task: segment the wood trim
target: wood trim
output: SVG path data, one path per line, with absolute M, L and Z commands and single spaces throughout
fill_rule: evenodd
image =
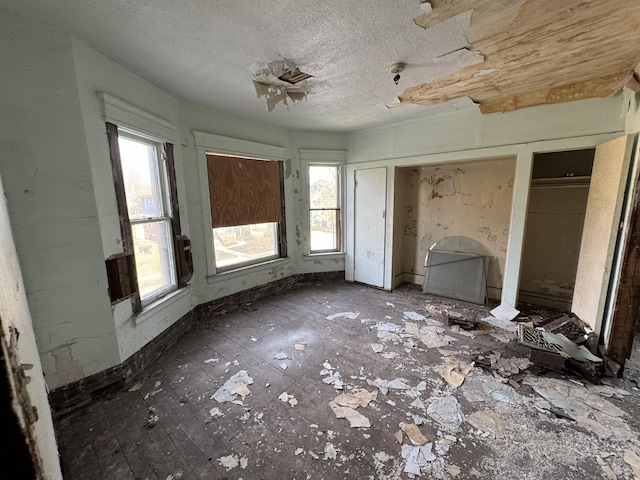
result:
M 279 237 L 279 255 L 282 259 L 287 257 L 287 238 L 286 234 L 285 197 L 284 170 L 283 162 L 279 162 L 280 195 L 281 202 L 281 219 L 279 223 L 278 231 Z
M 164 143 L 163 148 L 166 161 L 167 174 L 170 206 L 172 229 L 174 237 L 181 236 L 181 226 L 177 187 L 175 172 L 175 162 L 173 152 L 173 144 L 169 143 Z
M 171 216 L 171 220 L 174 248 L 174 252 L 177 274 L 178 288 L 184 287 L 193 274 L 193 266 L 190 241 L 187 237 L 182 235 L 177 186 L 175 171 L 175 161 L 173 153 L 173 144 L 169 143 L 164 143 L 163 145 L 166 162 L 167 175 Z
M 633 190 L 632 209 L 629 220 L 629 226 L 624 242 L 624 247 L 622 255 L 622 264 L 608 339 L 607 356 L 623 367 L 626 361 L 630 356 L 634 338 L 634 329 L 640 310 L 640 176 L 638 171 L 633 181 Z M 634 151 L 637 148 L 637 137 L 634 143 Z
M 122 170 L 118 140 L 118 126 L 108 122 L 106 124 L 107 136 L 114 183 L 123 248 L 124 253 L 132 255 L 134 253 L 132 232 L 126 202 L 125 185 Z M 131 288 L 134 293 L 132 297 L 132 304 L 134 315 L 142 311 L 142 307 L 137 279 L 137 273 L 135 261 L 131 265 Z

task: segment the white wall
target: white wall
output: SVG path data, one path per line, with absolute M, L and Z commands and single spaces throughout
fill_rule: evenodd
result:
M 43 367 L 49 387 L 54 388 L 108 368 L 120 362 L 106 286 L 106 275 L 101 246 L 101 234 L 83 121 L 77 87 L 70 39 L 0 10 L 0 61 L 2 65 L 0 105 L 3 126 L 0 130 L 0 172 L 3 179 L 8 208 Z
M 105 125 L 104 106 L 97 93 L 105 93 L 166 121 L 176 126 L 174 138 L 167 139 L 174 143 L 175 172 L 179 200 L 186 199 L 186 191 L 178 125 L 179 117 L 178 101 L 166 93 L 112 61 L 97 51 L 74 39 L 72 46 L 79 98 L 84 122 L 95 197 L 97 201 L 101 238 L 101 254 L 103 259 L 123 251 L 121 234 Z M 146 308 L 142 315 L 133 318 L 131 301 L 126 300 L 117 304 L 103 321 L 114 328 L 118 344 L 119 362 L 124 361 L 192 309 L 195 305 L 195 295 L 189 287 L 157 307 Z M 179 203 L 182 234 L 190 235 L 187 202 Z M 105 292 L 108 287 L 104 265 L 96 273 Z
M 243 119 L 199 105 L 181 102 L 180 107 L 181 136 L 189 216 L 192 229 L 192 252 L 196 268 L 194 281 L 197 291 L 197 303 L 200 304 L 299 273 L 305 273 L 344 270 L 344 255 L 304 256 L 304 187 L 302 166 L 300 156 L 300 149 L 323 149 L 328 150 L 345 149 L 346 135 L 340 134 L 292 131 L 283 128 Z M 286 228 L 288 248 L 287 257 L 242 271 L 227 272 L 209 276 L 207 266 L 207 231 L 210 227 L 210 220 L 203 215 L 203 204 L 208 201 L 208 193 L 205 189 L 206 183 L 201 180 L 200 175 L 205 158 L 198 154 L 194 141 L 193 131 L 208 133 L 282 148 L 286 150 L 284 163 L 286 214 Z
M 62 479 L 58 457 L 52 419 L 48 401 L 46 387 L 27 301 L 21 272 L 12 235 L 4 194 L 4 190 L 0 180 L 0 269 L 3 273 L 0 277 L 0 323 L 3 329 L 4 338 L 8 339 L 12 338 L 11 328 L 18 333 L 17 349 L 11 352 L 16 355 L 17 364 L 33 366 L 24 373 L 31 379 L 26 388 L 32 406 L 36 408 L 38 420 L 30 427 L 41 459 L 41 465 L 46 475 L 43 479 L 57 480 Z
M 54 389 L 123 362 L 196 305 L 297 273 L 344 270 L 344 255 L 303 257 L 304 211 L 300 149 L 345 149 L 346 137 L 342 134 L 292 131 L 239 118 L 201 106 L 180 101 L 81 42 L 5 12 L 0 12 L 3 72 L 0 105 L 3 116 L 0 169 L 5 182 L 7 201 L 43 366 L 49 388 Z M 103 92 L 175 125 L 174 152 L 183 233 L 192 239 L 195 273 L 190 286 L 155 308 L 146 308 L 142 315 L 133 318 L 129 300 L 110 306 L 104 259 L 123 250 L 101 102 L 97 93 Z M 208 277 L 204 241 L 206 224 L 202 216 L 202 193 L 193 134 L 195 130 L 285 147 L 287 154 L 285 165 L 288 257 L 269 265 Z
M 404 122 L 388 126 L 348 133 L 348 192 L 353 189 L 353 172 L 360 168 L 399 167 L 440 164 L 459 161 L 470 161 L 505 156 L 517 156 L 510 221 L 509 239 L 503 276 L 502 301 L 511 304 L 516 304 L 533 154 L 538 152 L 557 151 L 592 147 L 618 136 L 624 131 L 629 102 L 623 94 L 608 98 L 528 108 L 507 113 L 484 115 L 474 110 L 465 110 L 423 119 Z M 353 279 L 353 243 L 349 241 L 345 266 L 347 279 Z M 353 201 L 347 202 L 347 223 L 345 233 L 348 239 L 353 237 Z M 394 250 L 400 249 L 392 240 L 387 243 L 385 257 L 390 266 Z M 387 230 L 392 231 L 396 212 L 391 209 L 392 214 L 387 216 Z M 385 288 L 390 288 L 393 283 L 391 268 L 385 282 Z M 393 191 L 386 192 L 393 198 Z
M 518 155 L 506 261 L 503 297 L 515 302 L 532 152 L 593 146 L 624 131 L 628 104 L 622 96 L 527 109 L 506 114 L 482 115 L 476 111 L 462 111 L 386 127 L 344 134 L 292 131 L 247 120 L 176 99 L 82 43 L 7 13 L 0 12 L 2 77 L 0 163 L 7 203 L 45 375 L 51 389 L 119 364 L 178 319 L 192 306 L 297 273 L 352 269 L 352 259 L 337 255 L 304 257 L 304 193 L 300 149 L 348 150 L 346 178 L 362 165 L 388 167 L 388 227 L 394 226 L 394 167 L 439 163 L 509 155 Z M 195 269 L 190 289 L 164 307 L 133 320 L 127 301 L 112 309 L 108 298 L 104 259 L 121 249 L 108 152 L 98 91 L 102 91 L 175 124 L 176 161 L 183 230 L 192 239 Z M 288 257 L 268 265 L 210 277 L 206 266 L 205 231 L 209 226 L 202 216 L 203 198 L 197 156 L 193 134 L 194 130 L 283 147 L 287 152 L 285 160 Z M 355 211 L 346 205 L 344 234 L 348 237 Z M 386 256 L 391 259 L 395 236 L 389 227 Z M 393 274 L 390 260 L 387 264 L 385 286 L 390 287 Z M 346 198 L 353 189 L 347 182 Z

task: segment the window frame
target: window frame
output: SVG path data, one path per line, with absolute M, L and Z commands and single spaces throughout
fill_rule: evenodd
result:
M 203 225 L 210 227 L 204 228 L 205 250 L 207 261 L 207 274 L 210 279 L 222 274 L 227 275 L 245 270 L 258 268 L 263 265 L 288 259 L 288 245 L 286 207 L 287 203 L 285 186 L 286 180 L 284 165 L 288 160 L 287 149 L 279 146 L 250 141 L 203 132 L 193 131 L 195 142 L 201 190 Z M 213 238 L 213 229 L 211 225 L 211 211 L 207 165 L 207 154 L 217 154 L 259 160 L 271 160 L 279 162 L 280 169 L 281 191 L 282 217 L 278 234 L 279 246 L 279 252 L 277 256 L 261 258 L 256 260 L 221 268 L 216 268 Z
M 129 218 L 129 227 L 131 231 L 132 241 L 135 236 L 134 227 L 138 225 L 149 225 L 155 223 L 165 223 L 168 233 L 167 237 L 168 263 L 170 271 L 171 283 L 152 294 L 143 298 L 138 288 L 142 308 L 179 289 L 180 282 L 177 263 L 177 255 L 175 241 L 176 234 L 174 230 L 174 215 L 171 197 L 171 183 L 167 156 L 165 152 L 167 143 L 161 140 L 126 127 L 118 128 L 118 140 L 125 139 L 138 142 L 153 147 L 155 154 L 154 179 L 159 189 L 161 215 L 142 218 Z M 136 253 L 134 248 L 133 255 L 135 260 Z M 125 202 L 128 206 L 125 191 Z M 122 162 L 121 152 L 119 161 Z
M 311 257 L 326 255 L 343 255 L 345 251 L 344 247 L 345 243 L 344 227 L 345 223 L 344 212 L 344 167 L 346 163 L 347 150 L 320 150 L 300 149 L 300 155 L 301 161 L 304 173 L 303 175 L 304 217 L 304 255 Z M 339 215 L 337 228 L 339 237 L 336 242 L 336 249 L 326 250 L 311 250 L 311 214 L 310 187 L 309 168 L 313 166 L 335 166 L 337 169 L 337 186 L 338 204 L 336 208 Z
M 306 225 L 308 232 L 308 240 L 309 254 L 312 255 L 341 252 L 342 250 L 342 227 L 341 206 L 342 202 L 341 181 L 341 171 L 340 164 L 326 162 L 322 163 L 314 162 L 309 162 L 306 164 L 307 184 L 306 193 L 308 205 L 307 211 L 308 221 Z M 311 192 L 310 169 L 313 167 L 332 167 L 336 169 L 336 207 L 332 208 L 313 208 L 311 205 Z M 312 211 L 334 211 L 336 215 L 336 228 L 335 248 L 329 249 L 322 249 L 314 250 L 312 247 L 311 238 L 312 232 L 311 223 Z

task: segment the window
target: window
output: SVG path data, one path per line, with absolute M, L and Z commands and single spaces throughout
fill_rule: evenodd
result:
M 120 133 L 118 140 L 128 215 L 131 227 L 139 291 L 143 304 L 177 287 L 177 281 L 171 224 L 166 165 L 162 157 L 161 145 L 130 134 Z
M 257 159 L 228 155 L 207 153 L 207 165 L 214 257 L 216 270 L 222 271 L 257 263 L 284 256 L 284 235 L 282 191 L 282 163 L 278 161 Z
M 192 274 L 190 243 L 186 237 L 181 236 L 173 160 L 173 145 L 127 129 L 120 129 L 115 125 L 107 123 L 107 129 L 124 252 L 107 259 L 110 295 L 113 302 L 129 297 L 134 297 L 134 312 L 138 313 L 144 306 L 185 284 Z
M 339 165 L 309 165 L 308 169 L 309 189 L 309 221 L 310 243 L 310 253 L 332 252 L 341 250 L 340 227 L 341 220 L 340 215 L 340 198 Z

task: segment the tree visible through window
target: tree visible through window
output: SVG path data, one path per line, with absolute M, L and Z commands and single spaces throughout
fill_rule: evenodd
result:
M 310 208 L 309 212 L 310 230 L 310 249 L 311 253 L 327 252 L 340 250 L 340 203 L 338 165 L 311 165 L 309 169 L 309 188 Z

